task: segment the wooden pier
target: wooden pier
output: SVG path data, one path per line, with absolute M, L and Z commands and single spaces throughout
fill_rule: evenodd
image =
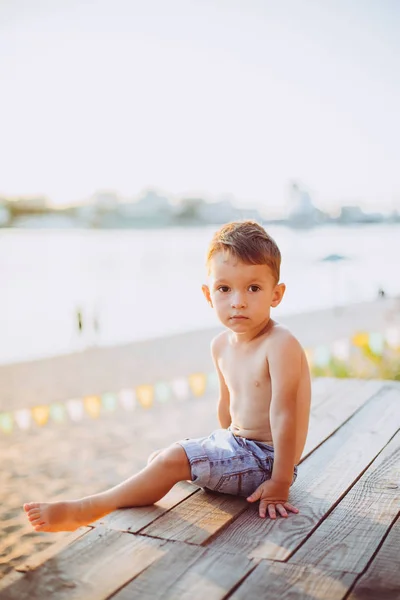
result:
M 242 498 L 204 491 L 186 482 L 179 483 L 159 502 L 153 506 L 120 510 L 97 522 L 70 535 L 69 539 L 34 556 L 0 581 L 0 600 L 97 600 L 216 599 L 251 600 L 256 598 L 313 600 L 330 599 L 400 599 L 400 518 L 400 384 L 380 381 L 318 379 L 313 382 L 312 412 L 308 439 L 296 482 L 292 488 L 290 499 L 300 510 L 300 514 L 273 521 L 258 517 L 258 505 L 250 505 Z M 215 415 L 210 414 L 210 431 L 215 428 Z

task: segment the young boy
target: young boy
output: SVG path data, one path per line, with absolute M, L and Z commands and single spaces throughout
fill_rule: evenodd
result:
M 212 341 L 211 349 L 220 384 L 218 416 L 221 427 L 207 437 L 196 439 L 183 439 L 151 455 L 145 468 L 135 475 L 116 486 L 98 494 L 73 501 L 25 504 L 24 509 L 35 531 L 71 531 L 88 524 L 119 508 L 149 505 L 159 501 L 178 481 L 189 480 L 201 487 L 224 493 L 245 496 L 250 503 L 259 500 L 259 516 L 288 517 L 288 510 L 297 514 L 298 510 L 288 502 L 289 489 L 297 474 L 297 466 L 304 448 L 308 427 L 310 404 L 310 375 L 304 351 L 290 332 L 270 318 L 270 308 L 280 304 L 285 291 L 285 285 L 279 282 L 281 255 L 276 243 L 257 222 L 246 221 L 229 223 L 216 232 L 211 242 L 207 256 L 208 282 L 202 289 L 207 300 L 226 329 Z

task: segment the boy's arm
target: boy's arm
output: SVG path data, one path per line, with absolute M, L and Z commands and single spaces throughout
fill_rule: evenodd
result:
M 297 423 L 296 402 L 301 375 L 302 353 L 300 345 L 294 337 L 285 337 L 277 341 L 273 356 L 269 357 L 269 364 L 271 383 L 270 423 L 274 448 L 274 464 L 271 480 L 285 485 L 289 488 L 293 478 L 296 447 L 296 427 Z
M 222 428 L 228 428 L 231 423 L 231 417 L 229 408 L 230 402 L 230 397 L 228 387 L 227 387 L 223 376 L 218 364 L 218 357 L 222 340 L 220 335 L 212 340 L 211 347 L 211 352 L 214 364 L 217 372 L 219 384 L 219 396 L 217 410 L 218 420 Z
M 297 340 L 289 335 L 285 335 L 274 340 L 274 353 L 268 357 L 271 385 L 270 423 L 274 447 L 274 461 L 271 479 L 263 484 L 249 498 L 253 501 L 260 498 L 260 516 L 265 516 L 266 508 L 273 519 L 276 515 L 276 507 L 282 516 L 287 516 L 285 508 L 294 509 L 287 502 L 290 486 L 293 478 L 295 462 L 296 442 L 296 400 L 301 374 L 302 350 Z M 293 512 L 297 512 L 296 508 Z

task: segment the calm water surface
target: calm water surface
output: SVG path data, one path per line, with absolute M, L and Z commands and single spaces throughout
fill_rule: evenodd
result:
M 217 320 L 202 296 L 201 285 L 205 279 L 204 261 L 206 248 L 214 230 L 214 226 L 208 228 L 141 230 L 106 230 L 102 231 L 9 229 L 0 231 L 0 364 L 69 352 L 92 344 L 109 345 L 217 325 Z M 283 257 L 282 279 L 287 285 L 287 292 L 281 306 L 274 311 L 276 316 L 374 299 L 381 285 L 389 295 L 400 294 L 398 259 L 400 255 L 400 226 L 373 225 L 354 227 L 325 227 L 304 231 L 275 226 L 268 229 L 280 246 Z M 347 259 L 334 263 L 320 261 L 329 254 L 340 254 Z M 83 313 L 83 334 L 78 333 L 76 313 L 78 307 Z

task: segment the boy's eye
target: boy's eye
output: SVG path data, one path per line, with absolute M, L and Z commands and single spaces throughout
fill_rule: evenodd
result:
M 219 286 L 218 291 L 220 291 L 224 293 L 228 292 L 229 291 L 229 287 L 227 286 Z
M 251 292 L 256 292 L 260 290 L 260 287 L 256 285 L 252 285 L 248 287 Z

